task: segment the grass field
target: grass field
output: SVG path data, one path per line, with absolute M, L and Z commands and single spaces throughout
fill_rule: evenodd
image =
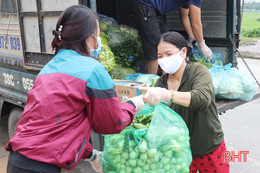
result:
M 243 36 L 243 31 L 247 31 L 252 30 L 258 28 L 260 28 L 260 13 L 252 12 L 244 12 L 243 14 L 242 21 L 241 32 L 242 30 L 241 39 L 243 41 L 252 40 L 256 39 L 260 39 L 260 37 L 254 38 L 250 38 Z

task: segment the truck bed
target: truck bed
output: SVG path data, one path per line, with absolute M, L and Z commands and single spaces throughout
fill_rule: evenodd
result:
M 224 112 L 231 109 L 235 109 L 234 108 L 243 104 L 248 103 L 248 101 L 234 100 L 217 100 L 216 102 L 218 111 L 220 115 L 224 113 L 226 113 Z M 259 87 L 255 94 L 253 99 L 250 101 L 260 98 L 260 89 Z

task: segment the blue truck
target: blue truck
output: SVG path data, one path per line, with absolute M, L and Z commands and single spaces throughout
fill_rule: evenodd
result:
M 27 99 L 27 92 L 31 90 L 37 75 L 41 69 L 53 56 L 53 52 L 51 46 L 51 41 L 53 36 L 51 31 L 55 28 L 58 17 L 66 7 L 78 4 L 85 5 L 99 13 L 114 18 L 118 23 L 133 26 L 129 6 L 130 0 L 37 0 L 1 0 L 0 5 L 0 99 L 0 118 L 4 115 L 8 115 L 8 131 L 11 138 L 14 134 L 16 125 L 19 120 Z M 202 20 L 204 36 L 208 45 L 212 48 L 213 52 L 220 52 L 224 60 L 225 64 L 232 63 L 235 67 L 237 63 L 233 41 L 237 48 L 239 44 L 241 20 L 241 0 L 214 0 L 212 1 L 202 1 Z M 185 34 L 184 30 L 180 21 L 178 11 L 167 14 L 164 17 L 170 30 L 178 31 Z M 218 106 L 219 114 L 245 102 L 237 102 L 219 103 Z M 102 150 L 103 145 L 103 141 L 101 136 L 92 132 L 91 141 L 96 149 Z M 80 164 L 73 172 L 83 172 L 90 166 L 85 164 Z

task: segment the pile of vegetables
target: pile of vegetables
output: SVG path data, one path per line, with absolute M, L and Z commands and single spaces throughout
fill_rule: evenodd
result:
M 119 134 L 110 135 L 106 135 L 104 149 L 102 154 L 103 162 L 103 169 L 105 173 L 183 173 L 188 173 L 190 164 L 192 159 L 189 141 L 189 133 L 185 123 L 181 117 L 176 113 L 165 105 L 161 103 L 153 107 L 152 111 L 141 111 L 147 115 L 136 115 L 133 125 L 128 127 Z M 149 108 L 150 106 L 145 105 L 145 109 Z
M 225 67 L 215 66 L 209 69 L 210 72 L 212 77 L 213 85 L 214 92 L 216 96 L 216 98 L 221 99 L 239 99 L 247 101 L 250 101 L 253 97 L 257 89 L 257 85 L 256 82 L 253 77 L 240 71 L 236 68 L 231 68 L 232 64 L 231 63 L 224 66 Z
M 143 53 L 142 44 L 137 30 L 131 27 L 129 27 L 125 25 L 119 25 L 115 20 L 111 18 L 106 16 L 100 15 L 99 18 L 100 18 L 99 22 L 100 30 L 101 30 L 100 34 L 103 38 L 107 40 L 107 44 L 111 49 L 113 53 L 115 61 L 118 65 L 117 69 L 126 68 L 133 68 L 133 64 L 136 58 L 141 58 L 143 57 Z M 124 69 L 121 70 L 124 71 Z M 117 79 L 119 79 L 118 76 Z
M 101 63 L 107 68 L 108 72 L 112 70 L 116 65 L 114 55 L 109 46 L 108 47 L 108 42 L 106 38 L 105 37 L 101 35 L 100 37 L 101 39 L 101 51 L 99 56 L 100 56 Z
M 109 73 L 112 79 L 122 79 L 129 75 L 132 75 L 137 73 L 138 72 L 134 69 L 130 67 L 124 67 L 120 65 L 116 65 L 110 72 L 109 70 Z

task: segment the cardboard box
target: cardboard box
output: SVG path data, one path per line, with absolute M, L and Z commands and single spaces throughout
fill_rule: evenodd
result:
M 120 102 L 122 101 L 122 96 L 125 95 L 129 98 L 131 98 L 135 96 L 140 95 L 140 90 L 136 87 L 144 87 L 146 86 L 145 83 L 133 81 L 127 80 L 113 80 L 115 84 L 115 89 Z

